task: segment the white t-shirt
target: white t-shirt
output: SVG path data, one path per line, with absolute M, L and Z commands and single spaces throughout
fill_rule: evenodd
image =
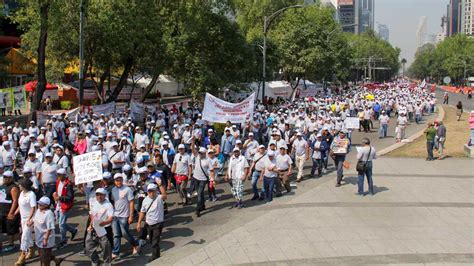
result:
M 295 152 L 296 156 L 301 156 L 305 155 L 308 145 L 307 141 L 302 138 L 301 140 L 297 139 L 295 139 L 293 143 L 293 147 L 295 148 Z
M 43 183 L 55 183 L 56 181 L 56 177 L 57 165 L 53 163 L 49 164 L 48 165 L 45 161 L 42 165 L 41 169 L 41 173 L 42 173 L 41 179 Z
M 96 200 L 90 203 L 90 209 L 89 213 L 93 218 L 94 219 L 101 221 L 105 221 L 106 220 L 110 217 L 114 216 L 114 209 L 111 203 L 107 200 L 105 200 L 101 203 L 100 203 Z M 107 224 L 109 225 L 107 225 L 103 227 L 108 227 L 112 224 Z
M 256 162 L 255 166 L 255 170 L 258 171 L 262 171 L 264 168 L 264 164 L 265 158 L 263 158 L 267 155 L 263 154 L 257 153 L 253 156 L 253 161 Z M 257 161 L 258 159 L 258 163 Z
M 156 224 L 164 221 L 164 216 L 163 201 L 160 194 L 156 196 L 158 197 L 154 200 L 152 199 L 148 196 L 143 200 L 140 212 L 142 212 L 146 213 L 145 216 L 145 220 L 146 224 L 150 225 L 154 225 Z
M 16 155 L 14 150 L 11 147 L 8 151 L 4 149 L 2 149 L 1 156 L 2 154 L 2 159 L 1 157 L 4 166 L 12 166 L 15 159 L 16 159 Z
M 38 159 L 36 159 L 33 161 L 32 162 L 29 158 L 24 164 L 24 168 L 27 167 L 29 167 L 32 171 L 33 175 L 36 175 L 41 172 L 42 168 L 41 163 Z
M 176 169 L 175 171 L 177 175 L 183 175 L 188 176 L 188 167 L 192 164 L 190 156 L 187 154 L 182 155 L 180 154 L 176 154 L 174 158 L 173 164 L 176 164 Z
M 20 215 L 22 220 L 26 220 L 29 216 L 31 211 L 35 206 L 36 208 L 36 196 L 33 191 L 28 191 L 30 192 L 24 193 L 23 190 L 20 194 L 18 202 L 19 202 Z
M 293 162 L 289 155 L 287 154 L 283 154 L 285 155 L 278 154 L 276 157 L 276 164 L 277 168 L 279 171 L 284 170 L 288 170 L 288 169 Z
M 129 202 L 134 199 L 133 193 L 131 189 L 129 187 L 125 186 L 121 186 L 120 188 L 116 187 L 115 186 L 112 190 L 111 196 L 114 203 L 114 209 L 115 207 L 114 216 L 116 217 L 120 217 L 122 218 L 129 217 L 130 213 L 130 207 Z
M 240 179 L 244 176 L 245 170 L 245 168 L 249 168 L 249 166 L 248 162 L 245 158 L 245 157 L 241 155 L 237 158 L 233 156 L 230 158 L 228 173 L 230 178 L 235 179 Z
M 54 247 L 55 243 L 55 220 L 53 212 L 49 208 L 44 211 L 37 210 L 33 218 L 34 224 L 35 237 L 36 245 L 40 248 L 50 248 Z M 43 247 L 43 240 L 48 230 L 51 230 L 48 240 L 47 245 Z
M 264 160 L 264 167 L 265 171 L 264 176 L 267 177 L 274 177 L 278 176 L 278 174 L 277 172 L 272 170 L 276 165 L 276 159 L 270 160 L 271 159 L 267 156 L 268 157 L 261 159 Z
M 206 158 L 202 159 L 198 156 L 196 156 L 194 162 L 193 173 L 193 177 L 198 180 L 203 181 L 207 181 L 209 176 L 210 176 L 210 163 L 208 159 Z

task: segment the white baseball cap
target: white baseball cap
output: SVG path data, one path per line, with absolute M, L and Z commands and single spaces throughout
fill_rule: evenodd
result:
M 40 198 L 37 202 L 39 204 L 45 206 L 49 206 L 50 204 L 50 199 L 48 197 L 44 196 Z
M 97 188 L 99 189 L 96 189 L 95 193 L 98 194 L 108 195 L 107 194 L 107 193 L 106 189 L 102 188 Z
M 179 144 L 178 147 L 178 149 L 185 149 L 185 145 L 183 144 Z
M 147 191 L 153 190 L 157 190 L 158 186 L 154 183 L 151 183 L 147 185 Z

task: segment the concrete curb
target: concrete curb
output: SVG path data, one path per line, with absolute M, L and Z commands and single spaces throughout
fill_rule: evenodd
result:
M 377 156 L 382 156 L 405 145 L 412 142 L 423 135 L 424 133 L 424 129 L 422 129 L 411 136 L 407 138 L 410 142 L 402 142 L 396 143 L 382 150 L 377 153 Z M 438 116 L 436 120 L 441 121 L 443 121 L 445 117 L 445 113 L 444 109 L 441 105 L 437 105 L 438 111 Z

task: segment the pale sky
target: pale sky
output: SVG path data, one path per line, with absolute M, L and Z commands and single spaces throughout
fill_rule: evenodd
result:
M 436 34 L 441 31 L 441 18 L 446 12 L 446 7 L 450 0 L 375 0 L 375 23 L 385 24 L 389 27 L 390 33 L 389 41 L 393 45 L 401 49 L 401 58 L 407 58 L 408 65 L 412 63 L 416 49 L 416 33 L 420 17 L 427 16 L 427 29 L 429 34 Z M 375 30 L 377 30 L 377 24 L 375 24 Z

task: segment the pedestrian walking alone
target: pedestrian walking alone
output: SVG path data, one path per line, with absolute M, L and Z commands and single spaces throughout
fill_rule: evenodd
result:
M 370 195 L 374 195 L 374 191 L 372 175 L 373 164 L 373 160 L 376 159 L 376 152 L 375 147 L 371 146 L 370 141 L 367 137 L 362 140 L 363 147 L 358 150 L 357 158 L 358 160 L 358 165 L 362 165 L 358 171 L 358 195 L 364 196 L 364 178 L 367 178 L 368 187 L 368 191 Z

